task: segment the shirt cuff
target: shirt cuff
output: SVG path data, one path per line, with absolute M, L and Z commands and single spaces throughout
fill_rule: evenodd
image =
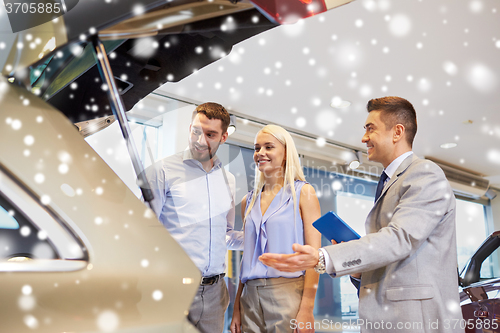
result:
M 327 251 L 325 249 L 321 248 L 319 248 L 319 252 L 320 251 L 323 253 L 325 261 L 326 271 L 329 275 L 336 275 L 334 271 L 334 267 L 332 262 Z

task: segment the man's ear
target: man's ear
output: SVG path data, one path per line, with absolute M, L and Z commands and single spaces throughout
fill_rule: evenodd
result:
M 404 125 L 400 124 L 398 124 L 394 126 L 393 135 L 393 142 L 395 143 L 399 141 L 403 138 L 405 133 L 405 129 Z
M 220 141 L 221 145 L 223 142 L 224 144 L 227 139 L 228 137 L 228 132 L 226 131 L 222 136 Z

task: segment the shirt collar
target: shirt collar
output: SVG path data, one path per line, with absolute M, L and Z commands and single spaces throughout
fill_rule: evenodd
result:
M 409 151 L 405 153 L 396 158 L 394 161 L 392 161 L 388 167 L 384 169 L 384 171 L 387 175 L 389 179 L 391 179 L 396 171 L 404 160 L 414 152 L 411 151 Z
M 201 166 L 201 162 L 200 162 L 194 158 L 191 151 L 189 147 L 186 147 L 188 148 L 184 150 L 183 155 L 183 161 L 185 162 L 190 160 Z M 213 163 L 213 168 L 217 168 L 221 167 L 221 162 L 217 156 L 216 154 L 212 159 Z

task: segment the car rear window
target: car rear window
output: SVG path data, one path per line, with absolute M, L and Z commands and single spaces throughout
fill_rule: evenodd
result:
M 0 207 L 0 229 L 19 229 L 19 225 L 13 216 L 14 212 L 12 210 L 9 212 L 2 207 Z
M 19 209 L 11 203 L 2 195 L 0 195 L 0 261 L 15 261 L 23 259 L 58 259 L 59 257 L 54 247 L 47 239 L 45 234 L 30 222 Z

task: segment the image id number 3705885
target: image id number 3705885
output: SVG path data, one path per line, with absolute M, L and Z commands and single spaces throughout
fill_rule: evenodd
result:
M 59 3 L 55 3 L 47 2 L 48 3 L 40 2 L 23 3 L 21 2 L 9 3 L 5 3 L 6 10 L 8 14 L 15 13 L 25 13 L 25 14 L 29 13 L 33 14 L 37 13 L 58 14 L 62 11 Z
M 494 318 L 494 319 L 471 319 L 465 320 L 466 319 L 457 320 L 459 319 L 449 320 L 444 320 L 444 329 L 455 329 L 459 328 L 463 329 L 467 328 L 468 329 L 498 329 L 499 327 L 498 319 Z

